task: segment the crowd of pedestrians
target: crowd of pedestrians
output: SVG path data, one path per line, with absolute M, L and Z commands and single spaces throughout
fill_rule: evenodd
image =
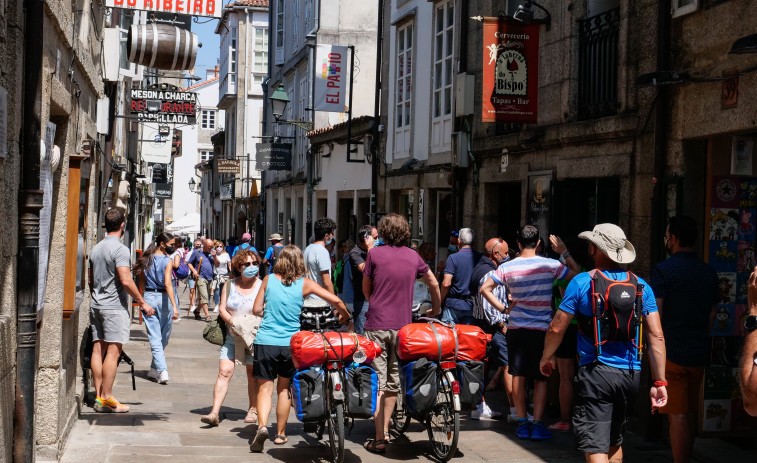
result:
M 707 360 L 708 328 L 718 299 L 717 274 L 694 253 L 698 228 L 690 217 L 672 217 L 663 238 L 670 257 L 656 266 L 648 282 L 628 270 L 637 252 L 618 225 L 601 223 L 577 237 L 585 242 L 587 259 L 576 259 L 560 237 L 550 234 L 546 247 L 537 227 L 529 224 L 519 228 L 514 248 L 498 236 L 487 239 L 482 253 L 475 250 L 476 234 L 468 227 L 451 234 L 447 258 L 435 268 L 436 247 L 424 242 L 414 249 L 407 219 L 394 213 L 384 216 L 375 227 L 367 224 L 358 230 L 356 242 L 343 240 L 335 257 L 336 222 L 324 217 L 314 222 L 314 241 L 303 251 L 273 234 L 265 254 L 254 249 L 246 232 L 237 245 L 200 237 L 184 249 L 182 238 L 161 232 L 132 267 L 128 249 L 120 243 L 125 219 L 115 208 L 105 215 L 106 237 L 91 252 L 89 274 L 92 299 L 90 318 L 93 340 L 92 368 L 96 392 L 96 412 L 128 412 L 111 394 L 116 363 L 129 336 L 130 315 L 127 302 L 130 295 L 142 311 L 153 357 L 148 377 L 163 385 L 169 382 L 166 352 L 173 322 L 180 320 L 179 288 L 183 279 L 190 292 L 189 315 L 210 322 L 209 302 L 212 294 L 224 334 L 210 412 L 200 420 L 210 426 L 220 425 L 220 410 L 237 363 L 245 365 L 250 402 L 244 422 L 259 424 L 250 450 L 260 453 L 269 437 L 268 422 L 274 392 L 277 396 L 275 445 L 287 443 L 286 424 L 290 406 L 289 383 L 295 371 L 289 346 L 290 338 L 300 330 L 300 315 L 305 302 L 333 306 L 342 324 L 382 346 L 381 354 L 372 364 L 378 375 L 380 395 L 374 421 L 376 434 L 363 445 L 369 451 L 382 454 L 389 444 L 389 423 L 400 385 L 396 348 L 398 331 L 411 322 L 411 308 L 424 299 L 431 302 L 423 316 L 440 318 L 443 323 L 477 325 L 491 336 L 486 392 L 504 386 L 508 402 L 499 404 L 485 400 L 471 414 L 472 419 L 498 418 L 503 407 L 518 439 L 549 440 L 555 431 L 574 431 L 578 448 L 589 461 L 621 461 L 623 437 L 636 398 L 642 389 L 642 353 L 649 354 L 651 411 L 667 414 L 674 461 L 689 462 L 695 434 L 699 395 Z M 559 370 L 559 420 L 546 425 L 547 379 Z M 755 362 L 743 361 L 741 377 L 748 412 L 754 406 Z M 751 275 L 749 290 L 750 307 L 757 306 L 757 276 Z M 754 359 L 755 342 L 746 342 L 745 357 Z M 559 259 L 545 257 L 544 248 L 548 247 Z

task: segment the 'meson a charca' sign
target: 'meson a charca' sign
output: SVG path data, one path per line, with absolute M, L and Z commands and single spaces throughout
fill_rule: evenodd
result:
M 525 24 L 501 18 L 484 18 L 483 31 L 483 79 L 482 122 L 537 123 L 538 96 L 539 24 Z
M 192 92 L 182 92 L 173 90 L 153 89 L 131 89 L 130 113 L 137 115 L 139 121 L 145 121 L 172 124 L 196 124 L 196 112 L 197 94 Z
M 105 7 L 133 10 L 138 10 L 154 12 L 160 12 L 222 18 L 223 2 L 220 0 L 105 0 Z

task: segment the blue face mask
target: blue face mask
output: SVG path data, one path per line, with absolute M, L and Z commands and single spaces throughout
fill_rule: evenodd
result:
M 449 245 L 448 247 L 448 251 L 451 253 L 456 253 L 458 251 L 458 247 L 454 245 Z
M 257 266 L 253 264 L 245 268 L 244 269 L 242 273 L 244 277 L 249 278 L 253 278 L 258 275 L 259 270 L 258 266 Z
M 334 240 L 333 237 L 331 238 L 327 241 L 325 241 L 325 245 L 328 246 L 332 244 Z

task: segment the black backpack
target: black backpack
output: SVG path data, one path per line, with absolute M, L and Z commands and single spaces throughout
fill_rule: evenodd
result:
M 577 315 L 579 330 L 585 337 L 594 340 L 594 345 L 599 356 L 603 344 L 608 341 L 617 342 L 631 342 L 637 350 L 637 356 L 641 356 L 642 340 L 641 332 L 642 326 L 643 291 L 644 285 L 638 283 L 638 278 L 631 272 L 627 272 L 627 280 L 618 281 L 607 278 L 602 272 L 595 269 L 590 272 L 591 279 L 591 295 L 593 315 L 589 316 L 581 314 Z
M 280 254 L 284 247 L 282 246 L 273 246 L 273 253 L 270 262 L 270 273 L 273 273 L 273 269 L 275 265 L 276 260 Z

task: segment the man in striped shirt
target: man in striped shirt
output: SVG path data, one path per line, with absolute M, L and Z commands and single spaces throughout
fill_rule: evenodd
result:
M 539 364 L 544 345 L 544 338 L 552 317 L 552 287 L 555 279 L 570 281 L 579 272 L 579 268 L 559 237 L 551 235 L 549 239 L 553 250 L 561 255 L 568 267 L 556 260 L 537 256 L 536 249 L 540 242 L 538 229 L 532 225 L 525 225 L 518 231 L 517 242 L 520 252 L 519 257 L 502 264 L 482 286 L 479 292 L 497 310 L 504 313 L 506 306 L 493 294 L 497 285 L 507 285 L 513 298 L 509 308 L 509 323 L 506 335 L 508 348 L 509 370 L 513 377 L 513 396 L 519 419 L 516 435 L 522 439 L 545 440 L 553 435 L 541 422 L 546 404 L 547 388 L 546 378 L 539 370 Z M 527 419 L 526 394 L 525 386 L 528 378 L 534 378 L 534 423 L 530 425 Z

